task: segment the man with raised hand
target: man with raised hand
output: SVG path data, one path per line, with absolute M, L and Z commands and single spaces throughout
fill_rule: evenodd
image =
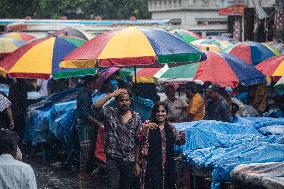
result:
M 132 94 L 125 89 L 118 89 L 97 101 L 94 108 L 97 112 L 98 118 L 99 120 L 104 122 L 106 139 L 105 137 L 106 166 L 107 170 L 107 189 L 130 189 L 131 182 L 134 176 L 135 172 L 135 163 L 139 163 L 135 156 L 135 152 L 138 146 L 137 145 L 136 136 L 142 121 L 139 114 L 131 110 L 130 106 Z M 117 105 L 116 107 L 104 106 L 112 97 L 116 97 L 115 98 Z

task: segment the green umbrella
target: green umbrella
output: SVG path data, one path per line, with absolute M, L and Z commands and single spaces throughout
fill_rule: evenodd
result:
M 189 31 L 181 29 L 177 29 L 172 31 L 171 32 L 171 33 L 180 38 L 187 43 L 189 43 L 189 44 L 193 41 L 198 40 L 202 38 L 199 34 Z
M 158 78 L 156 78 L 160 81 L 189 81 L 193 80 L 194 77 L 196 73 L 197 69 L 199 65 L 199 63 L 191 63 L 193 64 L 189 64 L 173 67 L 169 68 L 167 71 Z

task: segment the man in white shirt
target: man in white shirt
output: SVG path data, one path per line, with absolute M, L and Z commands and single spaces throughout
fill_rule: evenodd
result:
M 35 177 L 34 172 L 31 166 L 15 159 L 17 154 L 18 144 L 18 137 L 16 133 L 12 131 L 5 129 L 1 129 L 0 132 L 0 188 L 7 189 L 37 189 L 37 186 Z
M 186 117 L 186 110 L 188 105 L 184 99 L 176 97 L 175 94 L 176 90 L 175 90 L 174 86 L 169 84 L 165 86 L 165 93 L 167 97 L 168 98 L 163 101 L 166 105 L 167 104 L 169 110 L 168 115 L 168 117 L 167 117 L 170 122 L 183 122 Z

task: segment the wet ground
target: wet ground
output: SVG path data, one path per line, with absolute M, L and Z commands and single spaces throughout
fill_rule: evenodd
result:
M 25 162 L 30 164 L 33 168 L 36 176 L 37 181 L 38 189 L 89 189 L 105 189 L 105 176 L 103 175 L 98 176 L 83 180 L 79 179 L 79 170 L 75 168 L 76 169 L 65 168 L 62 166 L 58 164 L 59 165 L 56 164 L 52 166 L 50 164 L 46 163 L 43 164 L 41 160 L 26 157 L 24 160 Z

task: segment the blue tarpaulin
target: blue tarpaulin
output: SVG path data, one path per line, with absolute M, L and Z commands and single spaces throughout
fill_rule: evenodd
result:
M 47 136 L 50 132 L 56 136 L 59 139 L 67 143 L 71 142 L 68 140 L 75 138 L 71 136 L 75 128 L 76 106 L 76 99 L 79 89 L 70 89 L 63 92 L 52 95 L 48 98 L 33 105 L 29 107 L 28 114 L 26 121 L 26 131 L 24 141 L 32 141 L 33 145 L 42 142 L 46 142 Z M 133 110 L 140 113 L 143 120 L 149 119 L 151 110 L 153 103 L 151 100 L 145 99 L 138 97 L 134 97 L 131 105 Z M 104 96 L 104 94 L 94 94 L 93 101 L 94 102 L 98 99 Z M 112 101 L 109 105 L 114 106 L 116 102 Z
M 175 124 L 177 130 L 184 128 L 186 129 L 186 138 L 187 136 L 186 144 L 182 147 L 177 149 L 185 155 L 189 164 L 198 168 L 212 170 L 212 181 L 211 189 L 218 189 L 221 182 L 225 182 L 230 180 L 230 171 L 240 164 L 260 163 L 269 162 L 279 162 L 284 161 L 284 151 L 283 134 L 277 132 L 277 134 L 271 133 L 265 135 L 259 130 L 268 127 L 281 127 L 284 123 L 284 119 L 264 118 L 238 118 L 235 123 L 227 123 L 215 121 L 201 121 L 186 123 L 179 123 Z

